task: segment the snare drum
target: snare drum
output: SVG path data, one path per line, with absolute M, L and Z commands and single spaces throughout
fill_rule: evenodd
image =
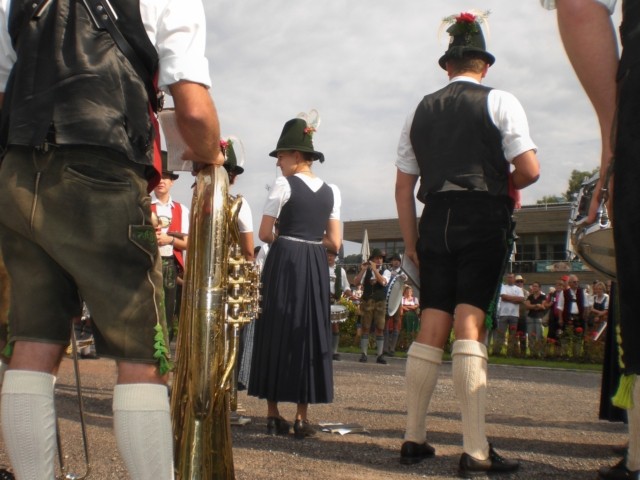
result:
M 386 311 L 388 316 L 392 316 L 396 313 L 402 302 L 402 293 L 403 285 L 405 277 L 401 275 L 397 275 L 390 280 L 387 286 L 386 295 Z
M 586 265 L 614 279 L 616 278 L 615 252 L 613 236 L 613 231 L 605 204 L 600 205 L 595 223 L 587 224 L 586 219 L 593 196 L 597 194 L 595 190 L 599 177 L 599 173 L 582 183 L 577 200 L 572 210 L 571 219 L 571 237 L 574 253 L 578 255 Z
M 348 316 L 348 309 L 343 305 L 335 304 L 330 306 L 331 310 L 330 315 L 331 323 L 341 323 L 347 320 Z

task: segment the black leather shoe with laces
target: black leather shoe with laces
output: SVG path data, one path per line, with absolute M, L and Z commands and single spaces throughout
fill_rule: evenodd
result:
M 267 417 L 267 435 L 288 435 L 291 427 L 291 424 L 284 419 L 280 417 Z
M 377 357 L 376 362 L 376 363 L 380 364 L 387 365 L 388 363 L 384 357 L 385 356 L 381 355 Z
M 306 437 L 311 437 L 316 435 L 316 431 L 310 424 L 307 420 L 296 420 L 294 424 L 294 434 L 296 439 L 302 439 Z
M 400 456 L 400 463 L 407 465 L 415 464 L 427 458 L 433 457 L 435 454 L 435 449 L 427 443 L 418 444 L 418 443 L 410 441 L 406 441 L 402 444 Z
M 465 453 L 461 455 L 459 466 L 458 475 L 463 478 L 468 478 L 476 476 L 482 476 L 488 473 L 504 473 L 516 471 L 519 467 L 519 462 L 514 460 L 506 459 L 499 455 L 489 443 L 489 457 L 485 460 L 478 460 Z
M 601 467 L 598 473 L 598 478 L 602 480 L 640 480 L 640 471 L 630 471 L 626 466 L 626 459 L 622 459 L 619 463 L 612 467 Z

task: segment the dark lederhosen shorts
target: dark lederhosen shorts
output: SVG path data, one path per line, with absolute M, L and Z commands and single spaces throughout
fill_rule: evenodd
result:
M 469 304 L 486 312 L 496 295 L 508 252 L 508 240 L 511 230 L 511 210 L 508 200 L 480 192 L 446 192 L 428 195 L 420 223 L 417 250 L 419 256 L 421 289 L 420 309 L 431 308 L 453 313 L 457 304 Z
M 156 326 L 165 327 L 161 266 L 143 167 L 130 162 L 115 152 L 95 147 L 52 147 L 46 152 L 24 147 L 10 147 L 0 168 L 0 230 L 3 256 L 12 281 L 10 321 L 10 340 L 28 340 L 65 345 L 69 342 L 71 318 L 81 314 L 81 296 L 92 312 L 94 338 L 100 355 L 133 362 L 154 363 Z

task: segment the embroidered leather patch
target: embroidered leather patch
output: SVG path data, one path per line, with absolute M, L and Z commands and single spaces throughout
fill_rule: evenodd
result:
M 157 240 L 154 227 L 151 225 L 129 225 L 129 234 L 130 240 L 150 255 L 155 255 L 158 250 Z

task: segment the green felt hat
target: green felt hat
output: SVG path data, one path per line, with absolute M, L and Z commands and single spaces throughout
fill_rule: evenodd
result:
M 489 12 L 477 13 L 464 12 L 457 15 L 453 15 L 444 19 L 444 22 L 451 24 L 446 31 L 450 36 L 449 46 L 446 52 L 440 58 L 438 62 L 442 69 L 446 69 L 446 63 L 449 59 L 456 58 L 463 58 L 469 54 L 477 55 L 491 66 L 495 61 L 495 57 L 487 51 L 485 41 L 480 24 L 485 23 Z
M 276 147 L 269 155 L 276 158 L 279 151 L 297 151 L 311 153 L 314 160 L 319 160 L 321 163 L 324 162 L 324 155 L 320 152 L 314 150 L 312 139 L 313 134 L 316 128 L 308 125 L 306 120 L 302 118 L 295 118 L 286 122 L 284 126 Z
M 237 163 L 239 163 L 238 158 L 235 146 L 237 142 L 239 145 L 239 140 L 233 137 L 229 137 L 226 139 L 221 139 L 220 146 L 221 144 L 221 149 L 225 157 L 225 161 L 223 165 L 228 172 L 238 175 L 242 174 L 244 172 L 244 168 Z

